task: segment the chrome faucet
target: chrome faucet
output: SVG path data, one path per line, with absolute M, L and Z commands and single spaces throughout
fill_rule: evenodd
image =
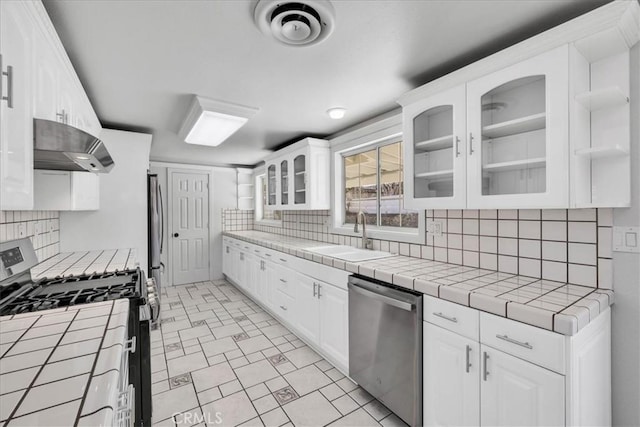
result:
M 373 244 L 371 240 L 367 238 L 366 233 L 366 219 L 365 215 L 363 211 L 359 211 L 356 217 L 354 228 L 354 232 L 357 233 L 359 232 L 358 227 L 360 218 L 362 218 L 362 249 L 373 249 Z

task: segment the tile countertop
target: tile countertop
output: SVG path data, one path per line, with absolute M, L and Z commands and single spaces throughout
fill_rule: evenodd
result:
M 314 241 L 256 231 L 223 232 L 225 236 L 235 238 L 368 277 L 373 278 L 439 298 L 566 335 L 574 335 L 614 302 L 614 291 L 568 284 L 564 283 L 423 259 L 397 255 L 387 258 L 358 262 L 349 262 L 308 252 L 305 248 L 327 246 L 331 243 Z
M 8 421 L 7 425 L 111 425 L 116 409 L 119 373 L 123 355 L 123 345 L 126 339 L 129 304 L 128 298 L 119 300 L 86 304 L 57 309 L 0 317 L 0 423 Z
M 134 269 L 139 266 L 136 250 L 130 248 L 120 249 L 71 252 L 65 253 L 60 253 L 38 264 L 31 269 L 32 276 L 32 280 L 39 280 L 45 278 L 50 278 L 66 276 L 72 276 L 95 273 L 100 274 L 102 273 Z

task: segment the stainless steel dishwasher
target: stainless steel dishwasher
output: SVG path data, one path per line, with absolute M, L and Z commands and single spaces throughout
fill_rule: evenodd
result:
M 354 275 L 349 277 L 349 376 L 363 388 L 386 406 L 405 422 L 413 426 L 422 426 L 422 320 L 423 300 L 422 295 L 382 282 Z

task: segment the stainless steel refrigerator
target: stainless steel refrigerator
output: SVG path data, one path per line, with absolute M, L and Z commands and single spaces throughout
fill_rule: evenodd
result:
M 157 174 L 148 174 L 148 252 L 149 254 L 148 277 L 155 281 L 157 293 L 157 298 L 161 300 L 162 290 L 161 272 L 164 272 L 164 265 L 161 261 L 161 255 L 163 250 L 164 230 L 164 223 L 163 200 L 161 188 Z M 159 313 L 154 313 L 153 318 L 158 319 L 157 323 L 159 323 Z M 158 310 L 161 304 L 157 304 Z

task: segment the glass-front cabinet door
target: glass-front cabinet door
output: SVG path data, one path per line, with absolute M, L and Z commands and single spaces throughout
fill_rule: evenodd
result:
M 299 155 L 294 158 L 293 162 L 294 166 L 294 201 L 295 205 L 302 205 L 306 204 L 307 181 L 306 172 L 306 155 Z
M 403 109 L 405 149 L 404 163 L 405 171 L 405 207 L 415 209 L 452 208 L 464 208 L 466 203 L 465 190 L 466 183 L 465 156 L 465 86 L 461 85 L 425 99 Z
M 277 190 L 277 183 L 276 164 L 270 164 L 267 168 L 267 204 L 270 206 L 275 206 L 277 203 L 277 196 L 276 198 Z
M 289 160 L 283 160 L 280 164 L 280 174 L 281 204 L 285 206 L 289 204 L 289 166 L 288 168 Z
M 467 83 L 468 151 L 468 175 L 467 188 L 469 208 L 488 208 L 567 207 L 568 200 L 568 47 L 564 46 Z

